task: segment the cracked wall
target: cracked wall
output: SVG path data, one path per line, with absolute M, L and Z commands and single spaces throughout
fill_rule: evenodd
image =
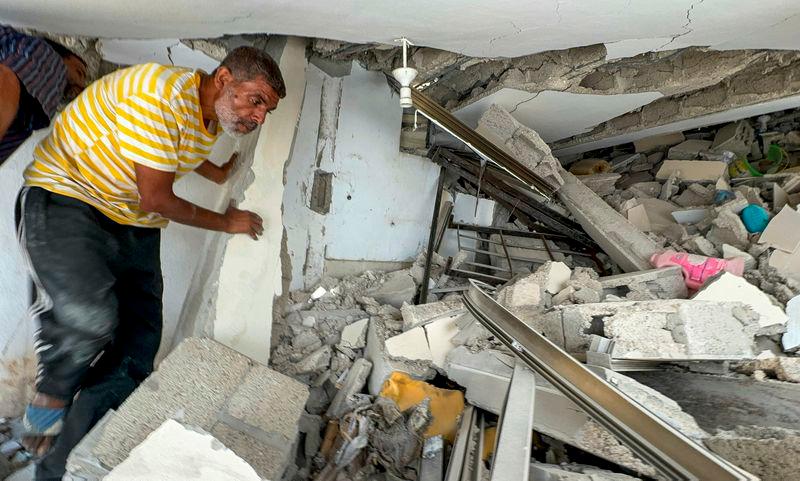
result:
M 590 132 L 553 144 L 552 149 L 560 155 L 569 155 L 604 146 L 599 141 L 612 145 L 611 139 L 619 138 L 618 144 L 635 139 L 624 136 L 692 119 L 776 101 L 787 100 L 800 94 L 800 52 L 766 52 L 758 59 L 736 73 L 704 88 L 659 99 L 634 111 L 618 116 L 599 125 Z M 774 110 L 790 107 L 783 104 Z
M 286 173 L 287 185 L 283 199 L 288 255 L 291 262 L 291 289 L 310 289 L 325 275 L 338 275 L 367 269 L 390 270 L 414 259 L 426 241 L 430 206 L 434 200 L 437 169 L 428 159 L 400 152 L 400 129 L 402 113 L 397 97 L 381 74 L 355 66 L 345 77 L 334 77 L 312 64 L 308 70 L 306 94 L 294 149 Z M 322 214 L 313 210 L 314 180 L 318 170 L 331 174 L 329 212 Z

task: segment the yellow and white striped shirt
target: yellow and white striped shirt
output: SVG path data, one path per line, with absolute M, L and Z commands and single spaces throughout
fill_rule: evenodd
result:
M 41 187 L 52 192 L 78 199 L 96 208 L 117 223 L 145 227 L 165 227 L 168 221 L 158 214 L 141 211 L 140 207 L 134 162 L 160 171 L 175 172 L 177 178 L 195 169 L 208 157 L 219 132 L 216 124 L 210 133 L 204 125 L 199 100 L 200 75 L 189 69 L 169 67 L 151 63 L 135 66 L 112 73 L 95 82 L 56 117 L 51 133 L 35 148 L 33 161 L 25 171 L 25 185 Z

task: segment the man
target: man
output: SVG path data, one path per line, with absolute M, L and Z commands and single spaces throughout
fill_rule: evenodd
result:
M 259 215 L 231 207 L 222 215 L 176 197 L 172 188 L 176 178 L 193 171 L 221 184 L 228 177 L 233 161 L 220 168 L 207 160 L 220 128 L 235 137 L 255 130 L 285 95 L 285 86 L 277 64 L 266 54 L 252 47 L 240 47 L 232 51 L 212 74 L 146 63 L 112 73 L 92 84 L 56 118 L 51 134 L 36 147 L 32 164 L 27 168 L 19 204 L 21 245 L 30 261 L 37 294 L 31 310 L 41 323 L 35 344 L 39 360 L 36 396 L 26 410 L 24 422 L 28 435 L 25 446 L 38 457 L 47 453 L 56 436 L 54 448 L 37 464 L 37 479 L 61 479 L 67 454 L 109 408 L 116 408 L 152 370 L 161 335 L 162 283 L 159 254 L 159 232 L 170 220 L 205 229 L 248 235 L 255 239 L 264 232 Z
M 64 97 L 73 98 L 84 88 L 86 80 L 86 65 L 84 61 L 68 49 L 55 42 L 23 34 L 9 27 L 0 26 L 0 165 L 35 131 L 49 125 L 59 105 Z

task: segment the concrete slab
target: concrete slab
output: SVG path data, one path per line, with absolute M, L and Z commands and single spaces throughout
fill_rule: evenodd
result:
M 749 307 L 758 314 L 759 332 L 763 334 L 771 334 L 782 333 L 785 329 L 788 317 L 782 308 L 772 302 L 770 298 L 757 287 L 743 278 L 723 271 L 719 277 L 706 284 L 692 299 L 698 300 L 724 302 L 740 302 Z
M 668 152 L 668 159 L 681 159 L 685 160 L 696 159 L 699 157 L 699 152 L 711 149 L 712 141 L 699 140 L 695 139 L 690 139 L 683 142 L 670 148 Z
M 418 327 L 389 338 L 385 340 L 386 352 L 393 357 L 414 360 L 432 361 L 433 357 L 426 338 L 425 329 L 422 327 Z
M 95 445 L 90 452 L 102 465 L 114 468 L 127 458 L 131 451 L 167 419 L 175 418 L 187 425 L 197 426 L 209 432 L 251 465 L 261 477 L 279 479 L 290 459 L 290 451 L 297 437 L 297 422 L 308 397 L 307 386 L 257 363 L 213 340 L 192 338 L 183 341 L 104 424 L 92 441 Z
M 573 175 L 567 172 L 563 172 L 564 183 L 558 192 L 558 196 L 594 241 L 598 243 L 608 256 L 626 272 L 651 269 L 649 258 L 660 249 L 654 242 L 583 184 Z
M 656 175 L 656 179 L 661 180 L 666 180 L 672 175 L 676 175 L 677 179 L 684 182 L 715 182 L 726 173 L 727 167 L 724 162 L 716 161 L 682 160 L 665 160 Z
M 189 479 L 201 481 L 258 481 L 262 479 L 251 466 L 211 435 L 197 428 L 188 428 L 173 420 L 167 420 L 139 445 L 132 450 L 128 458 L 111 471 L 104 479 L 108 481 L 180 481 Z

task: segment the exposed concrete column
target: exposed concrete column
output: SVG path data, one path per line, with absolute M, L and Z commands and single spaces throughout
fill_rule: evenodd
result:
M 649 238 L 581 182 L 571 173 L 565 171 L 561 173 L 564 183 L 558 191 L 558 196 L 585 230 L 620 268 L 627 272 L 646 270 L 652 267 L 649 260 L 651 256 L 659 250 L 655 242 Z
M 214 339 L 262 363 L 268 362 L 274 297 L 282 295 L 281 251 L 283 234 L 282 203 L 284 187 L 284 166 L 291 153 L 304 95 L 307 60 L 305 54 L 306 40 L 292 37 L 287 40 L 278 60 L 287 88 L 287 96 L 281 100 L 276 111 L 269 116 L 261 128 L 255 150 L 252 168 L 253 181 L 244 191 L 240 208 L 254 211 L 264 219 L 265 233 L 258 242 L 243 235 L 227 237 L 218 277 L 215 312 L 212 331 Z

